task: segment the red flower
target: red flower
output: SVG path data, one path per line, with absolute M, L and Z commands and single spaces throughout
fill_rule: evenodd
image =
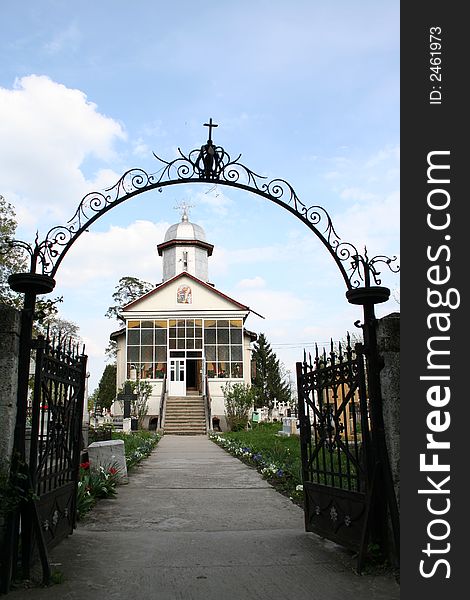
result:
M 116 472 L 118 472 L 116 468 L 112 467 L 110 467 L 108 471 L 111 475 L 114 475 L 118 473 Z
M 90 467 L 90 463 L 91 462 L 88 461 L 84 462 L 80 464 L 80 468 L 84 469 L 85 470 L 89 469 Z

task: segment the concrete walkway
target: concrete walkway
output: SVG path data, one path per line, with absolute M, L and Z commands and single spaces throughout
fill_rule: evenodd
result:
M 46 589 L 36 588 L 10 592 L 11 600 L 111 600 L 118 599 L 141 600 L 287 600 L 399 600 L 399 587 L 390 576 L 355 576 L 351 567 L 354 563 L 347 551 L 304 530 L 302 510 L 276 491 L 255 471 L 234 458 L 203 436 L 164 436 L 151 456 L 131 473 L 129 485 L 121 486 L 116 499 L 100 501 L 72 535 L 61 543 L 52 553 L 51 560 L 54 569 L 63 573 L 64 582 Z

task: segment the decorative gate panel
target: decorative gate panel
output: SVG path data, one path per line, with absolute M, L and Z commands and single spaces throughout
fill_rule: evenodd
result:
M 297 363 L 297 375 L 305 513 L 306 530 L 314 532 L 359 552 L 360 560 L 366 543 L 367 525 L 370 501 L 371 462 L 369 434 L 369 423 L 362 346 L 358 344 L 353 351 L 348 335 L 346 349 L 340 345 L 336 352 L 331 344 L 331 353 L 319 355 L 317 347 L 314 361 L 305 357 L 303 363 Z
M 38 498 L 35 502 L 43 537 L 48 548 L 52 547 L 74 530 L 76 516 L 76 501 L 81 445 L 83 408 L 87 357 L 69 342 L 52 342 L 40 338 L 36 343 L 36 366 L 33 398 L 30 461 L 30 469 L 33 488 Z

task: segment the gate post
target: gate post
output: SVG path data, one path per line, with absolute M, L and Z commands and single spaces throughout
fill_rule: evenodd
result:
M 20 313 L 16 309 L 0 304 L 0 429 L 1 433 L 0 440 L 0 454 L 1 458 L 0 471 L 2 482 L 6 484 L 10 476 L 16 418 L 16 400 L 17 394 L 19 339 L 20 329 Z M 0 561 L 0 593 L 6 593 L 11 576 L 10 541 L 12 536 L 13 524 L 9 514 L 1 509 L 7 508 L 3 506 L 0 509 L 0 550 L 2 557 Z
M 380 374 L 382 387 L 383 412 L 385 427 L 385 433 L 392 475 L 398 507 L 400 506 L 400 357 L 399 353 L 400 339 L 400 313 L 392 313 L 379 319 L 377 333 L 379 354 L 383 358 L 384 366 Z
M 16 309 L 0 304 L 0 421 L 2 434 L 0 438 L 0 453 L 2 474 L 6 476 L 9 471 L 9 464 L 12 456 L 13 442 L 16 419 L 16 405 L 17 389 L 20 322 L 20 313 Z
M 36 274 L 33 270 L 28 273 L 20 273 L 11 275 L 8 279 L 9 286 L 14 291 L 24 294 L 24 301 L 21 313 L 21 324 L 19 344 L 18 368 L 17 403 L 16 422 L 13 445 L 13 456 L 11 473 L 13 478 L 20 473 L 25 476 L 21 480 L 26 495 L 31 483 L 30 472 L 26 465 L 25 446 L 28 393 L 29 370 L 31 354 L 33 325 L 37 294 L 51 293 L 55 286 L 55 280 L 47 275 Z M 17 553 L 18 555 L 19 518 L 21 510 L 22 563 L 25 577 L 29 576 L 29 562 L 34 516 L 30 506 L 23 505 L 14 513 L 10 514 L 9 519 L 10 538 L 5 542 L 8 546 L 6 554 L 9 563 L 7 576 L 3 586 L 5 593 L 9 591 L 11 577 L 15 575 Z M 43 549 L 39 548 L 43 565 L 43 571 L 48 573 L 47 557 L 44 556 Z
M 346 297 L 350 303 L 363 306 L 364 320 L 362 326 L 364 342 L 364 351 L 367 358 L 367 376 L 371 430 L 371 439 L 375 465 L 375 481 L 371 482 L 374 490 L 373 498 L 371 531 L 373 540 L 378 543 L 384 556 L 390 555 L 395 556 L 398 564 L 400 547 L 399 530 L 399 516 L 386 442 L 383 412 L 383 405 L 381 389 L 380 372 L 383 367 L 383 362 L 379 354 L 377 340 L 377 321 L 375 313 L 375 305 L 387 301 L 390 295 L 390 289 L 380 286 L 370 286 L 366 276 L 366 287 L 351 289 L 346 292 Z M 391 552 L 388 533 L 388 525 L 387 506 L 389 511 L 393 534 L 393 552 Z

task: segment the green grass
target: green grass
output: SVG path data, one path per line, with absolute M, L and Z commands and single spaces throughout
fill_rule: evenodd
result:
M 230 432 L 219 435 L 211 436 L 213 440 L 239 459 L 257 468 L 267 480 L 282 492 L 288 494 L 295 501 L 302 497 L 302 492 L 296 488 L 302 483 L 302 475 L 300 441 L 299 436 L 277 436 L 282 427 L 280 423 L 262 423 L 249 430 Z M 343 452 L 338 453 L 337 448 L 331 452 L 323 446 L 313 464 L 321 470 L 326 469 L 326 474 L 317 475 L 312 472 L 312 480 L 322 484 L 356 490 L 358 483 L 354 478 L 356 470 L 353 464 L 349 461 L 349 470 L 352 478 L 349 485 L 346 476 L 348 459 Z M 341 470 L 343 477 L 339 477 L 339 461 L 341 461 Z
M 254 467 L 279 491 L 288 496 L 296 503 L 302 504 L 303 496 L 302 490 L 296 489 L 302 483 L 301 476 L 300 442 L 298 436 L 288 436 L 282 437 L 277 435 L 282 428 L 281 423 L 262 423 L 254 426 L 250 431 L 227 432 L 221 435 L 214 435 L 210 438 L 226 450 L 241 460 Z
M 249 431 L 229 432 L 223 435 L 229 439 L 237 440 L 261 454 L 265 459 L 289 470 L 293 476 L 298 477 L 298 483 L 301 483 L 301 472 L 300 441 L 298 436 L 277 436 L 278 432 L 282 429 L 282 424 L 278 423 L 261 423 Z
M 124 447 L 127 467 L 128 471 L 144 458 L 148 457 L 153 449 L 160 439 L 162 435 L 143 430 L 138 431 L 129 433 L 115 432 L 112 435 L 113 439 L 120 439 L 124 441 Z

